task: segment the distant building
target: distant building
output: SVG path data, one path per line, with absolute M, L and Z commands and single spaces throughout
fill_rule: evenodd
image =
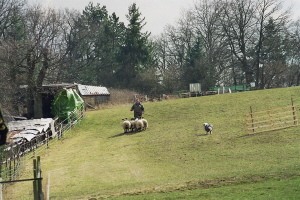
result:
M 78 84 L 77 87 L 79 94 L 81 97 L 85 102 L 87 107 L 97 107 L 99 104 L 107 102 L 110 100 L 110 94 L 107 88 L 106 87 L 98 86 L 82 85 Z
M 39 92 L 42 94 L 43 114 L 43 118 L 53 118 L 51 107 L 52 103 L 54 100 L 56 96 L 63 88 L 70 89 L 70 88 L 76 90 L 76 91 L 81 97 L 85 102 L 86 106 L 86 107 L 90 107 L 94 108 L 98 106 L 102 103 L 109 101 L 110 97 L 110 94 L 106 87 L 100 86 L 93 86 L 85 85 L 74 83 L 75 84 L 69 83 L 63 83 L 59 84 L 51 84 L 43 85 L 42 90 Z M 27 85 L 21 85 L 20 88 L 18 103 L 19 115 L 22 116 L 27 116 L 26 94 L 25 90 L 27 89 Z

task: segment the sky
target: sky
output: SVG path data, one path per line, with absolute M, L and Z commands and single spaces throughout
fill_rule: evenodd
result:
M 87 6 L 89 2 L 93 2 L 95 6 L 98 2 L 101 6 L 105 6 L 110 16 L 114 11 L 119 18 L 120 16 L 120 21 L 124 22 L 127 26 L 127 20 L 125 16 L 128 12 L 128 8 L 132 3 L 136 3 L 137 6 L 143 17 L 145 17 L 145 21 L 146 23 L 144 31 L 152 32 L 152 35 L 158 35 L 163 32 L 164 28 L 168 25 L 174 25 L 180 18 L 185 10 L 191 8 L 196 0 L 27 0 L 31 3 L 37 3 L 41 4 L 46 7 L 52 7 L 60 9 L 67 8 L 71 9 L 75 9 L 81 11 Z M 290 8 L 294 18 L 300 18 L 300 0 L 282 0 L 284 8 Z

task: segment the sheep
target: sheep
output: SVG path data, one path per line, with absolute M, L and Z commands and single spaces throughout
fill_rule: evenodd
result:
M 126 118 L 121 120 L 123 120 L 122 126 L 124 130 L 124 133 L 130 132 L 128 131 L 131 129 L 131 125 L 130 121 L 126 120 L 128 119 Z
M 144 125 L 144 129 L 145 131 L 148 126 L 148 121 L 144 118 L 142 117 L 141 119 Z
M 208 133 L 212 134 L 213 126 L 213 125 L 206 123 L 203 124 L 203 125 L 207 135 Z
M 142 120 L 141 119 L 137 119 L 136 122 L 136 130 L 138 131 L 142 131 L 144 128 L 144 124 Z
M 136 131 L 136 123 L 137 119 L 133 118 L 132 117 L 130 122 L 131 124 L 131 132 Z

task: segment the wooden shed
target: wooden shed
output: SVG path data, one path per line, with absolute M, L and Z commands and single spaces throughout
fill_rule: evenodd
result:
M 107 102 L 110 100 L 110 94 L 107 88 L 105 87 L 100 86 L 96 86 L 84 85 L 78 84 L 77 87 L 79 94 L 81 97 L 85 102 L 88 107 L 97 107 L 99 104 Z

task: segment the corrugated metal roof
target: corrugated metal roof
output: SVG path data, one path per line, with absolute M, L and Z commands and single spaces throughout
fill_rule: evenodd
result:
M 11 138 L 15 141 L 13 142 L 17 142 L 17 140 L 21 138 L 25 138 L 28 142 L 32 140 L 32 139 L 36 137 L 36 134 L 30 133 L 19 133 L 15 135 Z
M 9 131 L 22 130 L 33 129 L 37 130 L 41 132 L 46 131 L 50 126 L 50 125 L 53 121 L 53 119 L 51 118 L 43 118 L 39 119 L 25 120 L 16 121 L 12 121 L 7 123 L 7 125 L 9 129 Z
M 52 135 L 55 136 L 56 134 L 54 127 L 54 120 L 51 118 L 42 118 L 40 119 L 23 120 L 17 121 L 12 121 L 7 123 L 9 130 L 8 136 L 8 141 L 12 142 L 16 142 L 22 138 L 24 138 L 28 141 L 30 141 L 40 133 L 45 132 L 46 132 L 50 127 L 52 131 Z M 21 131 L 19 133 L 19 130 L 23 130 Z
M 96 86 L 82 85 L 78 85 L 78 89 L 80 94 L 83 95 L 110 95 L 110 94 L 106 87 Z

